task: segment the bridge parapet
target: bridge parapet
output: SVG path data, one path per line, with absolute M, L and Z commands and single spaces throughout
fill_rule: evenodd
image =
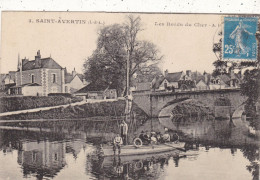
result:
M 241 95 L 239 87 L 235 89 L 227 89 L 205 90 L 190 91 L 174 92 L 154 92 L 150 91 L 138 92 L 133 91 L 134 101 L 140 108 L 141 108 L 149 115 L 153 117 L 158 117 L 160 111 L 168 104 L 179 99 L 195 99 L 201 102 L 212 109 L 215 109 L 215 102 L 219 100 L 220 99 L 228 99 L 230 102 L 230 110 L 232 114 L 241 104 L 245 102 L 247 98 Z

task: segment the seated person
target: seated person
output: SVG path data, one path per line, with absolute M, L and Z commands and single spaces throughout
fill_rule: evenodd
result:
M 163 142 L 170 142 L 170 136 L 168 132 L 164 133 L 166 134 L 163 134 L 162 138 Z
M 115 155 L 116 149 L 117 147 L 118 149 L 118 154 L 120 154 L 121 148 L 122 143 L 123 145 L 123 141 L 119 134 L 116 134 L 118 135 L 114 138 L 113 145 L 113 150 Z
M 156 134 L 157 133 L 152 133 L 151 136 L 151 144 L 156 144 L 157 143 Z
M 150 142 L 150 134 L 147 130 L 146 132 L 143 137 L 144 137 L 144 139 L 143 143 L 149 144 Z
M 157 142 L 161 142 L 162 141 L 162 137 L 160 132 L 157 132 L 156 136 Z
M 178 143 L 179 141 L 179 137 L 177 133 L 175 133 L 174 135 L 173 133 L 172 140 L 173 142 Z
M 143 143 L 144 139 L 144 131 L 140 131 L 142 132 L 140 133 L 139 137 L 142 141 Z

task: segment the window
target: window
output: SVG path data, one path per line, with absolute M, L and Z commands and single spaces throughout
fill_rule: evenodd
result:
M 35 76 L 33 75 L 31 75 L 31 83 L 35 83 Z
M 167 82 L 164 82 L 164 87 L 166 90 L 167 86 Z
M 52 82 L 55 83 L 56 83 L 56 74 L 52 74 Z
M 32 160 L 34 163 L 37 159 L 37 152 L 33 152 L 32 155 Z
M 58 160 L 58 156 L 56 152 L 54 155 L 54 160 L 57 161 Z
M 65 93 L 68 93 L 68 88 L 69 87 L 65 86 Z

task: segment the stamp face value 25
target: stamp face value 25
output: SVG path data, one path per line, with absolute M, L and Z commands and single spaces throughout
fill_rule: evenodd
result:
M 225 17 L 224 20 L 224 25 L 223 58 L 226 59 L 233 59 L 256 60 L 257 54 L 257 47 L 255 35 L 257 28 L 257 18 L 251 17 Z

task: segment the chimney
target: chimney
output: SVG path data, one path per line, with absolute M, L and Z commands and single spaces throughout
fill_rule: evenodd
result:
M 73 77 L 76 76 L 77 72 L 76 74 L 75 66 L 73 72 L 72 70 L 72 75 Z
M 41 67 L 41 60 L 40 49 L 39 51 L 38 49 L 37 54 L 35 57 L 35 68 L 37 68 Z
M 168 74 L 168 69 L 166 69 L 165 72 L 165 78 Z
M 189 77 L 191 77 L 191 70 L 186 70 L 186 75 Z

